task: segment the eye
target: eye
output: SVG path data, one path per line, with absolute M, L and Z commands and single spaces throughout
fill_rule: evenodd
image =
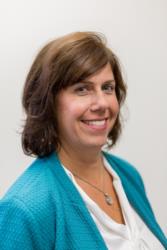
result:
M 88 94 L 89 90 L 88 86 L 87 86 L 83 85 L 85 86 L 80 86 L 76 87 L 75 92 L 79 95 L 84 95 Z
M 115 85 L 111 83 L 106 83 L 108 84 L 104 84 L 102 88 L 104 90 L 102 91 L 106 91 L 105 92 L 110 94 L 111 93 L 115 90 Z

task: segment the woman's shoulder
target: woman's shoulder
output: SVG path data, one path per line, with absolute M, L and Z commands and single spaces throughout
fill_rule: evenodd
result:
M 33 207 L 40 206 L 45 200 L 45 204 L 47 203 L 46 201 L 52 194 L 54 188 L 54 195 L 56 196 L 57 192 L 56 191 L 56 179 L 48 163 L 47 158 L 36 158 L 32 163 L 21 175 L 14 183 L 9 189 L 2 199 L 1 202 L 5 201 L 6 202 L 7 201 L 11 203 L 15 202 L 18 203 L 18 201 L 24 203 L 26 207 L 27 206 L 32 206 L 34 203 Z
M 20 249 L 44 249 L 42 248 L 49 249 L 53 248 L 54 240 L 54 220 L 57 207 L 57 203 L 54 203 L 52 198 L 53 196 L 51 188 L 53 181 L 52 174 L 49 168 L 45 159 L 36 159 L 27 169 L 16 181 L 11 187 L 6 194 L 0 201 L 0 249 Z M 55 197 L 56 195 L 56 187 L 55 189 Z
M 111 162 L 116 164 L 118 168 L 119 167 L 121 169 L 127 167 L 126 170 L 129 172 L 134 172 L 138 174 L 139 174 L 139 173 L 136 167 L 131 163 L 127 160 L 123 158 L 108 151 L 103 151 L 103 153 L 106 159 Z
M 143 190 L 145 190 L 142 177 L 138 170 L 135 166 L 125 159 L 119 156 L 115 155 L 110 152 L 106 151 L 103 151 L 103 153 L 105 157 L 112 167 L 117 173 L 121 179 L 121 180 L 125 182 L 125 181 L 132 182 L 132 183 L 142 187 Z

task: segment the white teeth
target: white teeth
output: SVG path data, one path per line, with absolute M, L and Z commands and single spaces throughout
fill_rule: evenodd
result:
M 100 120 L 98 121 L 87 121 L 85 122 L 89 125 L 102 126 L 105 124 L 105 120 Z

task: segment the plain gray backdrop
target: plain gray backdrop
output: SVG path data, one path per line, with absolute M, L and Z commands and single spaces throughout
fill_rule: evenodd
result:
M 167 51 L 166 47 L 167 43 L 167 0 L 128 0 L 124 1 L 120 0 L 52 0 L 30 0 L 28 1 L 20 0 L 10 1 L 1 1 L 0 14 L 0 119 L 0 150 L 1 154 L 0 175 L 0 196 L 2 196 L 14 181 L 28 166 L 33 159 L 24 155 L 22 151 L 20 139 L 20 133 L 23 123 L 24 115 L 21 105 L 21 98 L 22 90 L 26 75 L 36 54 L 43 45 L 51 39 L 73 31 L 83 31 L 88 30 L 101 32 L 105 34 L 108 40 L 109 45 L 116 53 L 121 60 L 124 73 L 128 86 L 128 94 L 125 108 L 123 109 L 125 118 L 123 134 L 118 144 L 113 150 L 114 153 L 126 159 L 136 166 L 142 175 L 145 183 L 146 189 L 158 221 L 167 234 L 167 187 L 166 183 L 167 175 L 166 167 L 167 163 L 167 135 L 166 131 L 167 127 Z

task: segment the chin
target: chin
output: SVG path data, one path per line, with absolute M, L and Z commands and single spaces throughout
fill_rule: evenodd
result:
M 107 143 L 107 139 L 105 140 L 98 140 L 100 141 L 96 140 L 90 141 L 88 143 L 88 140 L 86 144 L 85 142 L 85 146 L 92 148 L 94 147 L 95 148 L 99 148 L 100 149 Z

